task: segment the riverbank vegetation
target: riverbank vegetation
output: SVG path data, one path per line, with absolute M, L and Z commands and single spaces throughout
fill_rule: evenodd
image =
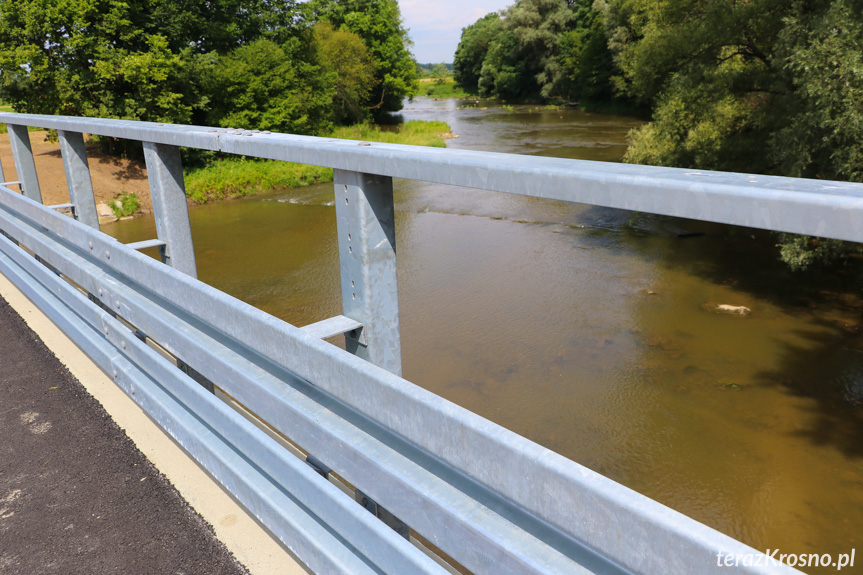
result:
M 37 0 L 0 0 L 0 97 L 19 112 L 104 117 L 172 123 L 225 126 L 306 134 L 325 134 L 335 126 L 366 120 L 400 108 L 404 98 L 416 90 L 417 70 L 396 0 L 280 0 L 215 0 L 204 3 L 180 3 L 169 0 L 151 0 L 147 2 L 117 2 L 110 0 L 73 0 L 50 4 Z
M 615 92 L 612 78 L 619 70 L 609 46 L 602 15 L 593 6 L 593 0 L 519 0 L 499 13 L 490 13 L 464 29 L 454 59 L 453 71 L 456 82 L 469 92 L 510 102 L 572 103 L 578 101 L 595 102 L 611 100 L 630 101 L 626 96 Z
M 228 197 L 239 197 L 281 188 L 298 187 L 330 181 L 334 178 L 332 169 L 315 166 L 235 156 L 212 157 L 209 162 L 187 169 L 185 179 L 187 196 L 198 204 Z M 335 138 L 399 144 L 445 147 L 444 138 L 449 134 L 450 128 L 445 122 L 411 121 L 398 126 L 396 130 L 384 130 L 369 124 L 361 124 L 337 129 L 328 136 Z
M 204 3 L 179 3 L 169 0 L 118 2 L 111 0 L 72 0 L 50 4 L 37 0 L 0 0 L 0 99 L 17 112 L 113 118 L 181 124 L 189 124 L 426 145 L 443 145 L 439 135 L 450 130 L 444 125 L 406 125 L 394 133 L 375 131 L 369 123 L 401 107 L 404 99 L 417 91 L 418 70 L 396 0 L 281 0 L 215 0 Z M 198 201 L 332 179 L 331 170 L 219 156 L 198 151 L 184 151 L 189 196 Z M 141 143 L 95 136 L 105 153 L 141 159 Z M 112 204 L 125 216 L 134 194 Z
M 467 90 L 509 101 L 608 103 L 646 109 L 652 121 L 635 130 L 625 160 L 633 163 L 863 182 L 863 9 L 860 0 L 754 0 L 749 2 L 682 0 L 519 0 L 499 13 L 491 13 L 464 29 L 454 62 L 454 77 Z M 843 255 L 861 251 L 859 245 L 782 234 L 776 237 L 781 258 L 793 269 L 803 269 L 829 262 L 844 261 Z
M 440 81 L 433 79 L 421 79 L 418 92 L 419 95 L 435 99 L 450 99 L 448 98 L 462 99 L 473 98 L 477 94 L 465 91 L 452 77 L 448 77 Z

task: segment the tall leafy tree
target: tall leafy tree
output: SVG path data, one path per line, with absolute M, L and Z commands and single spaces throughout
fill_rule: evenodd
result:
M 352 123 L 364 120 L 368 114 L 364 104 L 376 86 L 377 80 L 375 76 L 377 66 L 370 52 L 358 35 L 345 30 L 335 30 L 329 22 L 320 22 L 314 27 L 315 39 L 319 54 L 319 59 L 323 68 L 332 73 L 334 80 L 333 119 L 338 123 Z
M 491 45 L 482 66 L 479 82 L 479 95 L 496 97 L 508 101 L 514 101 L 539 98 L 539 90 L 535 78 L 535 67 L 523 56 L 522 47 L 515 33 L 504 25 Z
M 863 3 L 859 0 L 760 0 L 740 1 L 663 0 L 597 0 L 609 26 L 612 45 L 623 73 L 618 80 L 619 87 L 653 106 L 653 121 L 636 131 L 625 160 L 631 162 L 808 177 L 863 181 L 863 55 Z M 856 247 L 837 248 L 835 243 L 784 235 L 780 243 L 784 260 L 798 269 Z
M 335 74 L 315 64 L 313 56 L 302 52 L 310 46 L 297 39 L 280 44 L 268 38 L 261 38 L 218 58 L 205 82 L 213 98 L 209 111 L 210 123 L 225 126 L 303 134 L 314 134 L 326 131 L 331 127 L 331 108 L 335 87 Z
M 500 32 L 490 46 L 482 68 L 479 86 L 481 91 L 506 99 L 522 99 L 534 97 L 549 98 L 560 95 L 561 80 L 565 77 L 559 58 L 559 37 L 572 26 L 573 12 L 567 0 L 518 0 L 504 11 Z
M 454 56 L 453 73 L 455 81 L 465 90 L 476 94 L 479 90 L 479 82 L 482 71 L 482 67 L 491 45 L 499 33 L 501 24 L 500 14 L 492 12 L 488 14 L 474 23 L 462 29 L 461 39 Z
M 560 61 L 565 78 L 561 83 L 561 91 L 569 99 L 582 99 L 592 102 L 609 101 L 617 97 L 612 79 L 615 75 L 620 73 L 614 61 L 614 57 L 608 45 L 608 39 L 603 19 L 600 13 L 593 9 L 593 0 L 576 0 L 572 2 L 573 12 L 574 28 L 561 35 L 559 39 Z
M 296 6 L 294 0 L 214 0 L 204 3 L 186 0 L 65 0 L 59 3 L 40 0 L 0 0 L 0 95 L 22 112 L 92 115 L 172 122 L 186 122 L 202 119 L 210 97 L 203 88 L 203 76 L 209 69 L 215 54 L 226 54 L 240 46 L 261 37 L 271 37 L 283 42 L 294 34 Z
M 47 3 L 34 0 L 3 0 L 0 4 L 0 94 L 22 112 L 92 115 L 109 111 L 109 115 L 121 117 L 140 117 L 157 120 L 188 120 L 194 107 L 202 103 L 198 96 L 185 92 L 179 79 L 187 73 L 191 53 L 187 51 L 181 55 L 170 50 L 168 39 L 161 34 L 149 34 L 133 25 L 133 13 L 128 4 L 106 0 L 73 0 L 63 3 Z
M 376 84 L 364 103 L 367 108 L 377 112 L 401 110 L 403 98 L 416 92 L 418 79 L 416 63 L 410 51 L 411 41 L 403 24 L 397 0 L 310 0 L 307 6 L 313 20 L 329 22 L 334 28 L 352 32 L 361 38 L 373 56 L 376 68 Z
M 769 0 L 703 2 L 694 0 L 609 0 L 603 5 L 623 75 L 618 82 L 625 90 L 654 106 L 654 120 L 637 133 L 627 158 L 644 163 L 814 177 L 861 180 L 860 160 L 863 147 L 863 109 L 858 104 L 863 93 L 863 55 L 863 3 L 852 0 L 817 0 L 792 2 Z

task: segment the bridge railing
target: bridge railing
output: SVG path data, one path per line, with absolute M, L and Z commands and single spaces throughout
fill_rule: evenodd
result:
M 136 401 L 314 572 L 375 573 L 431 573 L 458 570 L 480 573 L 723 573 L 729 569 L 717 557 L 756 554 L 752 549 L 400 378 L 393 176 L 851 240 L 862 240 L 863 185 L 657 168 L 499 154 L 445 150 L 224 129 L 85 118 L 0 114 L 10 133 L 21 195 L 5 184 L 0 191 L 0 270 L 30 297 Z M 196 280 L 192 239 L 183 187 L 179 146 L 334 167 L 344 314 L 303 328 L 290 325 Z M 84 133 L 143 141 L 159 237 L 126 246 L 99 231 L 83 140 Z M 43 205 L 26 126 L 58 129 L 74 219 Z M 762 557 L 763 566 L 736 566 L 741 573 L 794 573 Z M 165 265 L 138 252 L 137 248 L 159 245 Z M 347 352 L 320 339 L 345 332 Z M 242 406 L 244 417 L 220 397 Z M 249 421 L 265 421 L 268 434 Z

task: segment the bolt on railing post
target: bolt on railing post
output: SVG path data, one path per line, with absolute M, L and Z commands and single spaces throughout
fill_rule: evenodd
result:
M 362 323 L 364 327 L 358 333 L 350 332 L 345 335 L 347 350 L 397 375 L 401 375 L 401 354 L 396 266 L 395 225 L 392 178 L 342 170 L 335 170 L 334 179 L 343 307 L 343 315 Z
M 184 273 L 193 277 L 197 277 L 195 256 L 185 190 L 181 158 L 179 148 L 175 146 L 143 142 L 145 159 L 158 238 L 167 244 L 161 248 L 163 262 Z
M 40 203 L 43 202 L 30 141 L 27 126 L 7 124 L 9 137 L 18 179 L 21 183 L 23 195 Z
M 74 215 L 77 220 L 95 229 L 100 230 L 97 210 L 90 172 L 86 153 L 86 149 L 82 133 L 58 130 L 59 143 L 71 202 L 74 206 Z

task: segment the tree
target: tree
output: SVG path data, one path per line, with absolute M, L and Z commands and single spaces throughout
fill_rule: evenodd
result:
M 431 77 L 433 78 L 436 85 L 441 85 L 445 83 L 449 73 L 448 69 L 445 63 L 437 64 L 433 67 Z
M 598 0 L 609 28 L 612 45 L 623 73 L 618 79 L 618 87 L 654 106 L 653 121 L 635 132 L 626 158 L 629 162 L 795 176 L 863 181 L 863 56 L 863 4 L 858 0 L 767 0 L 702 2 L 694 0 Z M 796 268 L 834 256 L 838 250 L 833 243 L 784 235 L 780 242 L 784 259 Z M 857 246 L 844 245 L 844 251 Z
M 319 59 L 323 68 L 335 76 L 335 92 L 333 100 L 333 120 L 338 123 L 350 123 L 362 121 L 367 115 L 363 105 L 376 86 L 376 65 L 372 56 L 360 37 L 354 33 L 344 30 L 334 30 L 329 22 L 319 22 L 315 27 L 315 40 L 319 53 Z
M 561 91 L 570 99 L 583 99 L 591 102 L 608 101 L 614 99 L 616 95 L 612 81 L 613 76 L 620 73 L 608 44 L 608 39 L 601 14 L 593 9 L 593 0 L 577 0 L 573 3 L 575 28 L 560 35 L 559 41 L 560 59 L 565 78 L 561 82 Z
M 455 53 L 453 65 L 453 73 L 455 81 L 466 91 L 472 93 L 478 93 L 482 67 L 492 42 L 499 32 L 501 21 L 499 13 L 489 13 L 475 23 L 463 28 L 459 44 Z
M 179 86 L 165 72 L 175 67 L 183 73 L 188 70 L 177 54 L 170 51 L 167 38 L 157 34 L 150 35 L 133 27 L 128 5 L 103 1 L 72 0 L 67 3 L 44 6 L 34 0 L 4 0 L 0 5 L 0 91 L 3 97 L 19 111 L 37 113 L 95 114 L 110 109 L 114 117 L 129 117 L 140 113 L 148 120 L 188 120 L 194 107 L 201 103 L 198 98 L 178 90 Z M 159 93 L 159 102 L 152 102 L 152 95 Z
M 335 72 L 327 72 L 314 63 L 313 56 L 303 53 L 303 48 L 310 45 L 297 39 L 280 44 L 264 38 L 240 47 L 228 54 L 218 58 L 208 79 L 208 88 L 213 95 L 209 115 L 211 124 L 248 129 L 270 130 L 298 134 L 315 134 L 328 131 L 331 126 L 330 115 L 336 80 Z
M 573 13 L 567 0 L 519 0 L 505 11 L 504 27 L 512 32 L 518 40 L 520 56 L 526 59 L 528 72 L 533 75 L 541 96 L 546 99 L 559 95 L 559 88 L 563 73 L 559 58 L 559 39 L 573 24 Z
M 482 66 L 479 82 L 479 91 L 480 95 L 500 98 L 506 101 L 515 101 L 534 98 L 538 97 L 538 88 L 536 84 L 534 70 L 526 58 L 522 56 L 521 46 L 515 33 L 504 25 L 491 45 Z
M 21 112 L 117 117 L 130 119 L 185 123 L 203 118 L 209 99 L 203 87 L 203 75 L 209 68 L 211 53 L 224 54 L 243 44 L 264 36 L 285 39 L 293 35 L 295 2 L 262 0 L 214 0 L 204 3 L 187 0 L 67 0 L 63 2 L 45 2 L 41 0 L 0 0 L 0 95 Z
M 777 171 L 786 175 L 835 179 L 863 182 L 863 63 L 863 5 L 841 0 L 831 3 L 822 10 L 810 12 L 800 10 L 787 17 L 778 44 L 778 61 L 790 78 L 794 98 L 787 98 L 786 120 L 780 129 L 770 136 L 771 158 L 777 163 Z
M 352 32 L 360 37 L 373 56 L 376 67 L 376 85 L 363 104 L 376 113 L 401 110 L 403 98 L 413 94 L 417 88 L 417 65 L 410 51 L 411 42 L 403 25 L 397 0 L 310 0 L 307 5 L 311 21 L 328 21 L 334 28 Z
M 561 55 L 561 37 L 574 26 L 574 9 L 579 3 L 573 0 L 517 0 L 514 4 L 497 14 L 489 14 L 463 30 L 454 61 L 454 75 L 457 82 L 469 91 L 478 91 L 481 95 L 497 97 L 506 100 L 561 99 L 566 97 L 567 73 Z
M 491 42 L 481 70 L 479 82 L 480 93 L 495 96 L 507 100 L 517 100 L 541 98 L 546 99 L 559 96 L 563 72 L 559 58 L 559 38 L 571 26 L 573 14 L 567 0 L 518 0 L 514 4 L 503 11 L 500 29 Z

